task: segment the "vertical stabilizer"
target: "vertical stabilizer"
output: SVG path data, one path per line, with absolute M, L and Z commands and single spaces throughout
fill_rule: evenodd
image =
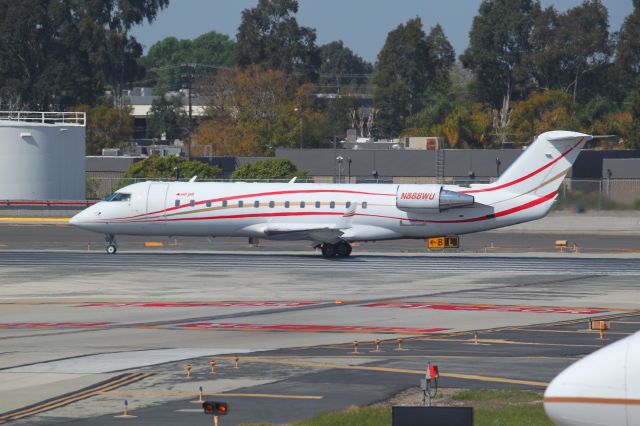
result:
M 499 189 L 517 194 L 526 194 L 533 193 L 539 196 L 544 196 L 555 192 L 570 169 L 584 145 L 592 139 L 591 135 L 568 131 L 551 131 L 539 135 L 536 139 L 499 178 L 495 183 L 482 188 L 464 192 L 468 193 L 494 191 Z

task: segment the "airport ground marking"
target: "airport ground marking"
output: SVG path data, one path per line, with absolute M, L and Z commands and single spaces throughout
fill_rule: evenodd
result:
M 503 339 L 477 339 L 478 343 L 498 344 L 507 345 L 522 345 L 545 346 L 574 347 L 594 347 L 599 348 L 599 345 L 574 344 L 554 343 L 534 342 L 518 341 Z M 453 342 L 458 342 L 462 343 L 473 344 L 475 340 L 471 339 L 458 339 L 440 338 L 436 338 L 424 337 L 426 338 L 415 339 L 413 340 L 430 341 Z
M 20 330 L 29 329 L 71 329 L 79 328 L 81 329 L 85 328 L 100 329 L 106 328 L 114 324 L 110 322 L 19 322 L 15 323 L 0 323 L 0 329 L 22 329 Z
M 451 311 L 495 312 L 523 313 L 546 314 L 562 314 L 585 315 L 591 315 L 605 313 L 610 311 L 609 309 L 597 308 L 567 307 L 543 306 L 529 306 L 507 305 L 483 304 L 466 304 L 444 303 L 420 302 L 381 302 L 379 303 L 371 303 L 360 305 L 361 307 L 372 308 L 420 309 Z
M 39 222 L 62 223 L 68 223 L 70 219 L 69 217 L 61 218 L 37 217 L 0 217 L 0 222 Z
M 169 329 L 186 330 L 197 330 L 212 331 L 229 330 L 259 332 L 302 332 L 306 333 L 313 332 L 361 333 L 380 333 L 403 334 L 428 334 L 448 330 L 444 328 L 437 327 L 423 328 L 399 327 L 379 327 L 354 325 L 346 326 L 308 324 L 279 324 L 235 323 L 198 322 L 194 323 L 180 324 L 168 327 Z
M 561 330 L 539 329 L 534 329 L 525 328 L 518 330 L 521 331 L 538 332 L 551 333 L 578 334 L 593 335 L 597 335 L 599 331 L 585 330 Z M 632 332 L 616 332 L 606 331 L 606 335 L 630 335 L 635 334 Z
M 175 308 L 204 307 L 296 307 L 313 305 L 319 303 L 315 301 L 200 301 L 188 301 L 178 302 L 156 301 L 148 302 L 89 302 L 74 304 L 79 308 L 97 307 L 98 308 L 104 307 L 123 308 Z
M 151 373 L 128 373 L 116 377 L 95 386 L 48 400 L 44 402 L 32 404 L 26 407 L 10 411 L 0 415 L 0 424 L 2 424 L 62 407 L 78 401 L 98 395 L 101 391 L 106 391 L 131 384 L 142 380 L 152 375 Z
M 268 359 L 263 359 L 256 357 L 246 357 L 243 362 L 257 362 L 311 367 L 333 369 L 356 370 L 382 372 L 407 374 L 424 375 L 426 371 L 420 370 L 405 369 L 386 367 L 367 366 L 359 365 L 344 365 L 327 363 L 303 361 L 287 361 Z M 538 387 L 545 387 L 549 384 L 545 382 L 532 381 L 499 377 L 457 373 L 450 373 L 440 373 L 440 377 L 447 377 L 467 380 L 487 382 L 515 384 Z
M 98 394 L 105 395 L 123 397 L 192 397 L 194 392 L 179 391 L 181 392 L 171 391 L 135 390 L 123 391 L 115 390 L 108 391 L 102 391 Z M 271 394 L 249 393 L 219 392 L 217 393 L 204 392 L 203 397 L 210 397 L 214 396 L 219 397 L 239 397 L 262 398 L 287 399 L 318 400 L 325 398 L 324 396 L 318 395 L 305 395 L 283 394 Z

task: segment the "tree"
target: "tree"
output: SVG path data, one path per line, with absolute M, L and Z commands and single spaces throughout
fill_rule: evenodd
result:
M 142 55 L 142 47 L 129 33 L 132 27 L 146 21 L 150 22 L 154 20 L 158 12 L 168 4 L 168 0 L 129 1 L 109 0 L 50 1 L 44 0 L 28 0 L 22 1 L 0 0 L 0 96 L 5 97 L 19 98 L 24 108 L 39 109 L 64 108 L 83 103 L 93 105 L 99 97 L 103 95 L 105 85 L 111 85 L 117 93 L 124 82 L 137 78 L 142 75 L 143 70 L 136 61 Z
M 530 35 L 533 29 L 535 12 L 539 9 L 539 4 L 531 0 L 483 0 L 480 6 L 478 15 L 474 18 L 470 34 L 469 46 L 460 58 L 464 66 L 475 73 L 474 87 L 478 100 L 490 104 L 493 108 L 502 109 L 505 118 L 512 99 L 517 100 L 525 98 L 529 89 L 530 73 L 526 66 L 525 56 L 531 52 Z
M 328 86 L 329 92 L 340 92 L 342 87 L 351 85 L 356 86 L 361 86 L 366 84 L 373 70 L 373 66 L 364 60 L 343 44 L 342 40 L 329 43 L 324 45 L 319 48 L 320 62 L 320 86 Z
M 585 0 L 581 5 L 570 9 L 565 13 L 559 16 L 555 39 L 556 50 L 560 52 L 560 76 L 570 77 L 563 80 L 564 90 L 572 92 L 573 103 L 575 103 L 579 88 L 580 80 L 586 73 L 592 73 L 600 69 L 604 75 L 605 65 L 609 64 L 612 50 L 612 44 L 609 39 L 608 24 L 608 11 L 599 0 Z M 598 84 L 593 87 L 584 89 L 587 94 L 597 91 Z
M 284 158 L 274 158 L 276 159 L 261 160 L 251 163 L 246 163 L 235 170 L 231 175 L 232 179 L 247 179 L 251 180 L 256 179 L 262 180 L 273 179 L 290 179 L 294 177 L 303 178 L 307 177 L 306 172 L 298 171 L 297 167 L 288 159 Z
M 428 46 L 431 57 L 431 62 L 435 65 L 433 81 L 430 85 L 433 87 L 433 92 L 441 94 L 445 93 L 451 88 L 450 73 L 451 69 L 455 62 L 455 52 L 453 48 L 445 34 L 443 28 L 437 23 L 431 30 L 429 34 L 426 38 L 426 42 Z
M 635 79 L 640 73 L 640 0 L 633 0 L 634 10 L 625 20 L 619 32 L 615 55 L 615 75 L 617 83 L 617 87 L 621 93 L 622 97 L 632 90 Z
M 259 0 L 258 5 L 250 9 L 245 9 L 242 13 L 242 20 L 237 33 L 236 64 L 242 68 L 255 63 L 267 69 L 279 69 L 296 75 L 300 81 L 317 81 L 317 75 L 320 64 L 320 56 L 315 42 L 316 36 L 314 29 L 307 27 L 300 27 L 294 15 L 298 10 L 298 0 Z
M 378 123 L 382 135 L 397 135 L 405 126 L 407 118 L 421 110 L 435 91 L 434 84 L 438 84 L 437 77 L 450 68 L 451 64 L 450 58 L 446 51 L 445 44 L 439 31 L 432 31 L 432 36 L 429 40 L 423 31 L 421 19 L 417 17 L 401 25 L 389 33 L 382 49 L 378 55 L 378 62 L 373 76 L 375 105 L 380 111 Z M 438 46 L 441 52 L 433 52 L 434 46 Z
M 161 96 L 152 102 L 148 117 L 148 126 L 149 136 L 153 138 L 158 138 L 164 135 L 169 140 L 173 140 L 182 137 L 185 133 L 185 129 L 188 123 L 188 119 L 185 114 L 181 96 L 173 96 L 168 98 L 165 96 Z
M 157 77 L 156 92 L 161 95 L 170 90 L 177 90 L 181 88 L 183 81 L 181 64 L 193 64 L 197 67 L 202 65 L 226 67 L 232 66 L 234 62 L 235 42 L 226 35 L 212 31 L 201 35 L 193 40 L 184 39 L 180 40 L 174 37 L 168 37 L 152 45 L 147 54 L 140 60 L 148 70 Z
M 75 109 L 87 112 L 86 139 L 86 151 L 87 155 L 100 155 L 103 148 L 123 148 L 128 145 L 133 135 L 133 118 L 129 115 L 128 111 L 102 106 L 91 108 L 84 106 L 80 106 Z
M 511 126 L 512 132 L 515 137 L 516 142 L 523 144 L 532 141 L 534 137 L 546 131 L 571 127 L 571 117 L 573 114 L 571 96 L 562 91 L 555 90 L 551 90 L 540 93 L 534 93 L 528 99 L 516 103 L 513 109 L 511 120 Z
M 124 178 L 172 179 L 176 179 L 176 171 L 181 178 L 190 178 L 197 175 L 199 179 L 216 179 L 221 175 L 222 171 L 218 166 L 213 166 L 197 161 L 187 161 L 185 158 L 171 155 L 163 157 L 157 156 L 149 157 L 141 161 L 132 164 L 124 175 Z

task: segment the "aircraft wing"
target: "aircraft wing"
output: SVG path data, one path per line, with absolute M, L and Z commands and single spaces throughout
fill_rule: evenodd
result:
M 316 241 L 325 242 L 337 242 L 343 234 L 343 230 L 351 228 L 351 223 L 357 207 L 355 202 L 351 207 L 344 212 L 334 224 L 320 223 L 271 223 L 263 226 L 262 231 L 265 235 L 273 237 L 278 236 L 298 236 L 305 235 Z

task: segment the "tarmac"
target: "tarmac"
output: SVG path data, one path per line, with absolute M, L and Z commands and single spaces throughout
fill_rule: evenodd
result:
M 356 247 L 352 259 L 325 260 L 303 243 L 261 242 L 259 247 L 247 247 L 246 240 L 166 239 L 162 246 L 145 247 L 143 238 L 121 238 L 118 255 L 105 255 L 100 236 L 61 225 L 0 224 L 0 324 L 0 423 L 25 424 L 109 425 L 120 422 L 125 399 L 134 424 L 212 424 L 197 403 L 200 386 L 206 398 L 230 402 L 230 411 L 220 424 L 229 425 L 253 422 L 286 423 L 311 417 L 317 413 L 383 401 L 408 388 L 417 386 L 428 362 L 438 363 L 442 375 L 439 385 L 445 388 L 516 388 L 543 391 L 547 382 L 574 360 L 640 329 L 640 301 L 637 296 L 640 267 L 637 237 L 584 235 L 568 227 L 561 236 L 547 229 L 538 234 L 514 232 L 476 234 L 462 237 L 462 249 L 455 252 L 426 252 L 423 240 L 369 244 Z M 613 327 L 602 339 L 587 327 L 590 318 L 611 318 Z M 579 243 L 562 253 L 553 244 L 568 234 Z M 211 374 L 209 361 L 216 360 L 216 375 Z M 192 364 L 191 377 L 186 378 L 185 364 Z

